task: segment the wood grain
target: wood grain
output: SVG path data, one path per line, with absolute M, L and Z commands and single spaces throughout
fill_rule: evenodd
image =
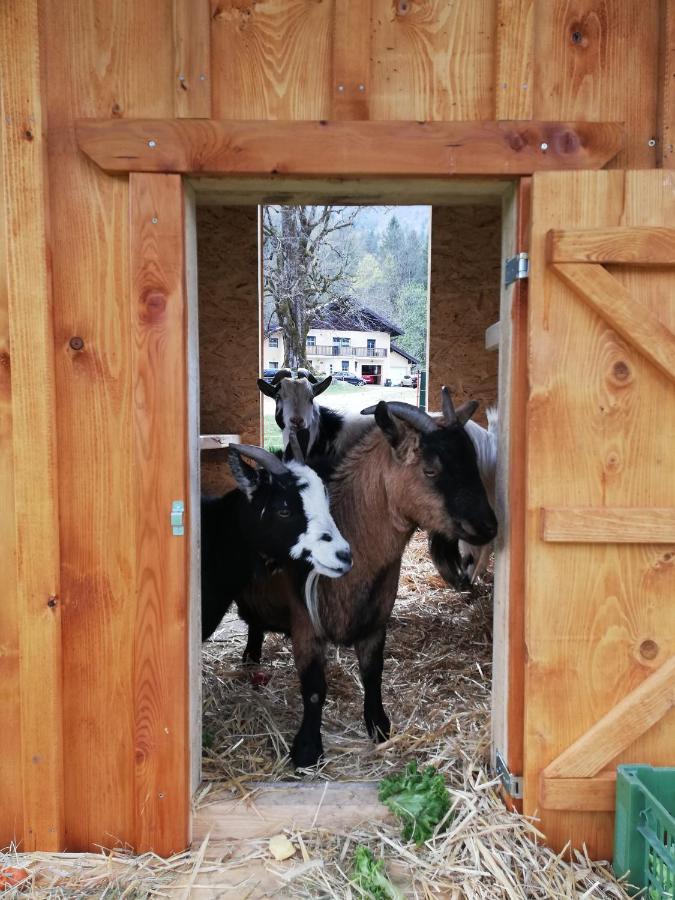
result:
M 552 269 L 563 281 L 613 328 L 620 336 L 641 353 L 671 379 L 675 381 L 675 332 L 665 325 L 654 312 L 644 306 L 612 275 L 600 264 L 561 263 L 553 265 Z M 629 371 L 624 374 L 620 367 L 614 376 L 620 381 L 630 377 Z
M 488 119 L 494 115 L 494 54 L 495 0 L 457 0 L 451 4 L 443 0 L 425 0 L 421 2 L 406 0 L 373 0 L 372 75 L 371 118 L 381 120 L 439 120 Z
M 19 688 L 20 716 L 3 727 L 20 735 L 20 759 L 15 758 L 16 743 L 2 739 L 10 754 L 1 767 L 8 772 L 9 809 L 2 815 L 2 828 L 13 827 L 25 850 L 62 850 L 64 838 L 62 643 L 62 598 L 60 593 L 59 544 L 52 291 L 48 243 L 50 239 L 45 131 L 46 117 L 41 87 L 37 2 L 10 0 L 0 8 L 0 44 L 16 48 L 16 52 L 0 54 L 0 80 L 3 86 L 1 149 L 2 161 L 3 269 L 10 351 L 3 364 L 5 371 L 11 358 L 11 434 L 13 449 L 13 478 L 4 470 L 3 487 L 14 486 L 14 499 L 3 514 L 13 510 L 16 544 L 10 531 L 10 548 L 16 546 L 16 560 L 8 560 L 9 608 L 18 618 L 9 624 L 6 651 L 14 688 Z M 17 795 L 22 782 L 22 805 Z M 18 628 L 18 685 L 16 678 Z
M 563 508 L 542 508 L 542 536 L 545 541 L 558 542 L 591 543 L 675 543 L 675 508 L 618 509 L 614 508 Z
M 540 508 L 581 507 L 638 508 L 675 507 L 675 483 L 672 476 L 672 448 L 675 444 L 675 409 L 671 380 L 624 339 L 545 264 L 547 231 L 672 225 L 675 220 L 675 200 L 669 175 L 656 171 L 552 173 L 534 175 L 528 327 L 527 498 L 525 596 L 525 813 L 541 812 L 542 829 L 552 845 L 560 849 L 569 840 L 579 847 L 583 841 L 596 859 L 612 852 L 613 820 L 608 812 L 543 811 L 538 799 L 540 773 L 642 683 L 653 670 L 675 654 L 675 560 L 669 548 L 653 544 L 558 544 L 542 540 Z M 658 315 L 664 327 L 675 330 L 675 269 L 624 265 L 611 267 L 612 284 L 638 298 L 644 311 Z M 675 738 L 675 719 L 670 713 L 623 750 L 616 761 L 670 765 Z
M 372 0 L 335 0 L 335 16 L 333 25 L 331 90 L 332 94 L 331 119 L 363 120 L 369 118 L 369 98 L 372 88 L 370 75 L 371 63 L 371 30 Z
M 548 263 L 591 262 L 606 264 L 661 265 L 675 265 L 675 229 L 663 227 L 644 227 L 626 228 L 619 227 L 606 229 L 584 230 L 550 231 L 547 237 L 547 259 Z
M 130 171 L 254 175 L 284 174 L 361 176 L 370 174 L 402 177 L 452 175 L 514 175 L 568 168 L 600 168 L 616 155 L 622 143 L 622 127 L 609 123 L 513 122 L 281 122 L 206 120 L 80 120 L 77 124 L 79 147 L 106 172 Z
M 657 122 L 657 155 L 659 164 L 662 168 L 671 169 L 675 167 L 675 2 L 671 0 L 660 0 L 660 14 L 659 33 L 661 38 L 659 52 L 659 80 Z
M 639 738 L 675 706 L 675 657 L 671 657 L 629 694 L 618 703 L 576 741 L 547 766 L 543 773 L 545 778 L 591 778 L 611 762 L 627 747 Z
M 541 776 L 539 799 L 541 807 L 548 810 L 560 810 L 581 812 L 596 811 L 612 812 L 615 808 L 616 800 L 616 769 L 611 769 L 589 778 L 566 778 Z
M 183 194 L 180 176 L 131 174 L 130 181 L 130 265 L 132 316 L 132 355 L 134 412 L 136 513 L 136 615 L 134 660 L 135 682 L 135 740 L 136 852 L 154 851 L 165 856 L 183 850 L 189 843 L 190 794 L 188 712 L 188 631 L 189 511 L 186 515 L 186 535 L 175 537 L 169 524 L 172 500 L 189 502 L 187 438 L 187 355 Z
M 134 668 L 136 513 L 132 403 L 128 182 L 102 174 L 77 150 L 73 121 L 79 116 L 169 116 L 173 114 L 173 76 L 172 23 L 165 0 L 78 3 L 66 4 L 47 0 L 42 4 L 41 25 L 51 51 L 44 55 L 49 124 L 49 182 L 52 223 L 51 248 L 54 305 L 63 625 L 64 742 L 68 749 L 65 777 L 66 847 L 71 850 L 92 850 L 120 842 L 134 846 Z M 83 340 L 81 351 L 70 348 L 73 335 Z
M 497 0 L 497 6 L 495 94 L 495 119 L 526 119 L 532 117 L 534 84 L 533 79 L 534 35 L 535 0 Z
M 174 113 L 176 117 L 194 117 L 209 118 L 211 114 L 211 70 L 210 47 L 210 0 L 173 0 L 173 45 L 175 57 L 174 72 Z
M 211 0 L 212 116 L 219 119 L 274 119 L 288 120 L 329 118 L 331 103 L 331 47 L 334 0 L 261 0 L 239 0 L 235 3 Z
M 535 5 L 534 98 L 532 116 L 541 119 L 597 120 L 601 118 L 624 122 L 628 131 L 625 149 L 610 163 L 610 167 L 622 168 L 655 167 L 657 160 L 656 145 L 650 147 L 648 142 L 656 137 L 659 45 L 659 0 L 646 0 L 642 3 L 622 2 L 607 3 L 603 0 L 548 0 Z

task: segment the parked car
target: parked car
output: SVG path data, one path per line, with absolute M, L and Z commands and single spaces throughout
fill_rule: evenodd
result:
M 417 387 L 417 382 L 418 378 L 417 375 L 404 375 L 400 383 L 400 386 L 405 387 Z
M 334 381 L 339 381 L 346 382 L 355 386 L 361 386 L 366 383 L 363 378 L 362 378 L 357 375 L 347 372 L 338 371 L 331 374 Z
M 271 383 L 278 371 L 278 369 L 271 368 L 267 368 L 263 370 L 262 379 L 268 383 Z
M 364 383 L 369 384 L 376 384 L 378 376 L 370 374 L 363 374 L 362 377 Z

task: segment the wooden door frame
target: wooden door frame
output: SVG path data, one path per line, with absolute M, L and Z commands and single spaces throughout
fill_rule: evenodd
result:
M 136 653 L 136 849 L 170 853 L 187 845 L 191 834 L 190 787 L 197 787 L 201 755 L 200 632 L 198 603 L 199 561 L 196 548 L 199 508 L 199 468 L 195 203 L 273 203 L 336 199 L 361 205 L 395 199 L 440 205 L 459 193 L 463 203 L 506 195 L 507 208 L 520 193 L 510 187 L 522 174 L 557 168 L 599 168 L 615 155 L 622 143 L 621 127 L 613 124 L 525 123 L 231 123 L 206 120 L 79 121 L 78 136 L 81 148 L 105 171 L 130 173 L 131 235 L 130 255 L 136 348 L 133 366 L 138 474 L 141 501 L 136 513 L 137 534 L 149 537 L 153 562 L 138 571 Z M 514 645 L 507 654 L 516 692 L 505 713 L 510 732 L 522 727 L 522 697 L 517 694 L 519 658 L 522 662 L 522 613 L 512 606 L 505 628 Z M 522 358 L 522 312 L 511 327 L 502 328 L 502 354 L 510 367 L 513 346 Z M 507 464 L 502 464 L 502 475 L 520 464 L 515 439 L 506 445 L 511 417 L 504 417 L 500 439 Z M 169 517 L 171 501 L 180 499 L 187 507 L 187 536 L 173 534 Z M 158 470 L 152 452 L 160 426 L 170 429 L 171 452 Z M 523 373 L 522 361 L 501 373 L 500 402 L 509 404 L 510 372 Z M 511 516 L 506 547 L 522 545 L 521 515 Z M 147 570 L 161 570 L 158 584 L 170 573 L 164 606 L 156 586 L 148 588 Z M 522 551 L 503 582 L 506 594 L 521 576 Z M 501 304 L 503 323 L 511 322 L 511 297 L 504 292 Z M 146 547 L 141 544 L 138 558 L 151 560 Z M 175 388 L 169 394 L 160 388 L 165 380 Z M 157 353 L 163 340 L 172 352 Z

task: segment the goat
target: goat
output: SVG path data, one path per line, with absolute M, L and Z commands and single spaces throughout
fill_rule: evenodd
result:
M 448 584 L 459 590 L 469 588 L 486 569 L 493 549 L 493 542 L 477 547 L 463 540 L 449 540 L 442 535 L 431 533 L 428 540 L 429 552 L 437 570 Z M 495 489 L 498 439 L 498 414 L 496 409 L 492 407 L 487 410 L 488 425 L 487 429 L 472 421 L 467 422 L 466 429 L 476 448 L 478 466 L 491 506 L 495 506 Z
M 295 430 L 306 458 L 323 456 L 334 457 L 340 456 L 347 448 L 355 443 L 373 425 L 362 417 L 344 415 L 327 407 L 315 403 L 315 399 L 329 387 L 332 380 L 330 375 L 318 383 L 315 377 L 305 370 L 299 369 L 297 378 L 293 378 L 290 370 L 282 369 L 277 372 L 271 384 L 259 378 L 257 383 L 262 393 L 276 400 L 275 419 L 282 432 L 284 450 L 283 459 L 289 458 L 289 435 Z
M 239 487 L 216 499 L 201 499 L 202 610 L 202 641 L 210 637 L 237 596 L 257 578 L 266 576 L 270 567 L 296 562 L 307 572 L 314 571 L 330 578 L 338 577 L 350 570 L 352 564 L 350 548 L 339 532 L 330 513 L 325 487 L 319 476 L 302 462 L 302 455 L 296 439 L 292 434 L 290 446 L 295 458 L 286 464 L 264 449 L 247 445 L 228 445 L 229 463 Z M 244 658 L 259 662 L 264 633 L 251 626 Z M 259 463 L 260 468 L 253 468 L 242 460 L 243 455 Z
M 442 396 L 445 421 L 440 423 L 410 404 L 381 402 L 363 411 L 363 415 L 374 415 L 375 425 L 337 463 L 328 484 L 332 512 L 340 530 L 351 545 L 354 565 L 343 578 L 327 581 L 315 572 L 301 587 L 283 571 L 259 582 L 238 599 L 239 607 L 248 607 L 250 617 L 266 617 L 271 629 L 291 634 L 295 664 L 299 675 L 304 717 L 292 745 L 291 758 L 298 768 L 315 764 L 322 754 L 321 719 L 326 693 L 322 645 L 327 641 L 355 647 L 364 689 L 364 719 L 369 735 L 379 742 L 388 739 L 391 725 L 382 705 L 381 688 L 386 630 L 397 592 L 402 554 L 417 526 L 453 539 L 458 537 L 477 545 L 490 542 L 496 534 L 497 524 L 478 471 L 475 448 L 463 426 L 479 405 L 473 400 L 455 411 L 449 393 L 443 387 Z

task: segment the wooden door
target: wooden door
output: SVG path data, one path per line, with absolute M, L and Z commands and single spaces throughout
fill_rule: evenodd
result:
M 619 762 L 673 765 L 675 746 L 675 436 L 675 174 L 658 170 L 545 173 L 533 176 L 528 329 L 528 396 L 526 420 L 526 475 L 524 811 L 539 815 L 549 842 L 559 850 L 570 838 L 577 847 L 584 842 L 593 856 L 611 856 L 613 839 L 614 773 Z

